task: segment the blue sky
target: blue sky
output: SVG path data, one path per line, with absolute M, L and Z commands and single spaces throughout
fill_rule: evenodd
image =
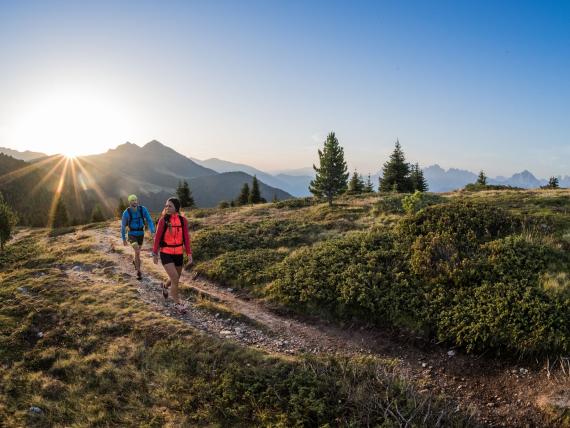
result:
M 68 151 L 80 154 L 104 151 L 127 140 L 141 145 L 155 138 L 187 155 L 203 159 L 217 157 L 270 170 L 308 166 L 317 160 L 316 152 L 328 132 L 334 129 L 344 149 L 350 167 L 365 173 L 378 171 L 398 137 L 410 161 L 476 170 L 483 169 L 491 175 L 509 175 L 527 168 L 541 177 L 570 174 L 570 2 L 566 1 L 432 1 L 318 2 L 298 1 L 104 2 L 21 2 L 0 2 L 0 146 L 54 152 Z

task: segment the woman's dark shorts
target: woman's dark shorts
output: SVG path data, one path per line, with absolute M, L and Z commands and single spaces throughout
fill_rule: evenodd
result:
M 136 242 L 139 246 L 142 246 L 144 238 L 144 235 L 137 236 L 128 234 L 128 242 L 132 244 L 132 243 Z
M 183 258 L 184 258 L 183 254 L 169 254 L 162 252 L 160 252 L 160 258 L 163 265 L 169 264 L 174 262 L 175 266 L 179 267 L 183 265 Z

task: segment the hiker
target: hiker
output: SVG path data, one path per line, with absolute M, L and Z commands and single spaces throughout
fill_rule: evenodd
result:
M 147 209 L 143 206 L 138 204 L 138 197 L 133 194 L 128 196 L 129 207 L 123 211 L 121 223 L 121 233 L 123 241 L 123 245 L 127 246 L 127 242 L 134 248 L 134 257 L 133 262 L 137 275 L 137 279 L 142 280 L 140 253 L 144 238 L 144 233 L 145 221 L 151 233 L 151 238 L 154 238 L 155 230 L 155 226 Z M 126 237 L 126 229 L 128 226 L 128 237 Z
M 186 308 L 180 302 L 178 286 L 183 267 L 183 253 L 185 249 L 188 259 L 188 266 L 193 262 L 188 229 L 188 221 L 180 212 L 180 201 L 176 198 L 172 197 L 167 200 L 161 217 L 158 222 L 152 254 L 154 263 L 158 264 L 158 257 L 160 253 L 161 262 L 169 278 L 167 281 L 161 284 L 162 292 L 165 299 L 167 299 L 169 294 L 169 288 L 172 287 L 172 297 L 176 308 L 181 312 L 185 312 Z

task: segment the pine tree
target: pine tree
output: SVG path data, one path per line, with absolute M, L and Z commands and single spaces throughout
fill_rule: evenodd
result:
M 420 167 L 418 163 L 411 166 L 410 178 L 412 182 L 413 188 L 414 191 L 425 192 L 428 190 L 428 186 L 427 182 L 424 177 L 423 172 Z
M 249 201 L 247 201 L 251 204 L 257 204 L 261 202 L 261 198 L 258 179 L 257 179 L 255 175 L 254 174 L 253 179 L 251 191 L 249 197 Z
M 279 199 L 277 197 L 276 193 L 274 193 L 273 196 L 272 202 L 275 203 L 279 201 Z
M 250 196 L 250 191 L 248 183 L 244 183 L 244 184 L 238 197 L 236 201 L 236 206 L 240 206 L 248 204 Z
M 179 182 L 179 184 L 176 190 L 177 197 L 181 203 L 181 207 L 191 208 L 195 206 L 195 203 L 189 185 L 186 180 L 184 180 Z
M 349 175 L 344 157 L 344 150 L 339 144 L 334 132 L 330 132 L 324 144 L 323 151 L 318 150 L 319 160 L 319 167 L 312 165 L 316 173 L 315 179 L 310 182 L 309 189 L 312 194 L 318 197 L 325 196 L 330 206 L 332 206 L 333 198 L 347 189 L 347 182 Z
M 119 198 L 119 200 L 115 213 L 116 217 L 121 218 L 123 213 L 127 208 L 128 206 L 125 201 L 121 198 Z
M 476 184 L 484 186 L 487 184 L 487 177 L 484 172 L 485 171 L 481 170 L 478 176 L 478 178 L 476 182 Z
M 69 222 L 69 218 L 67 209 L 64 201 L 62 197 L 60 197 L 57 202 L 55 210 L 51 224 L 52 228 L 56 228 L 68 226 Z
M 93 209 L 91 217 L 91 222 L 101 222 L 105 221 L 105 217 L 101 208 L 100 204 L 96 204 Z
M 14 228 L 18 221 L 18 218 L 16 214 L 8 204 L 4 200 L 2 194 L 0 194 L 0 250 L 3 251 L 5 243 L 11 238 L 11 234 Z
M 552 189 L 556 189 L 559 188 L 559 181 L 557 177 L 550 177 L 547 187 Z
M 350 194 L 360 194 L 364 192 L 365 185 L 362 178 L 357 172 L 356 170 L 355 170 L 348 184 L 348 188 L 347 193 Z
M 372 183 L 370 174 L 369 172 L 367 179 L 367 180 L 364 186 L 364 193 L 373 193 L 374 191 L 373 183 Z
M 412 192 L 413 188 L 410 176 L 410 165 L 405 162 L 405 157 L 398 139 L 395 144 L 395 148 L 388 161 L 383 166 L 383 176 L 380 182 L 379 190 L 383 192 L 396 192 L 403 193 Z

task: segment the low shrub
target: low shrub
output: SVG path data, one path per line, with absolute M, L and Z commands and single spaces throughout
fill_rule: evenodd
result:
M 414 214 L 420 210 L 428 206 L 444 203 L 447 199 L 439 195 L 417 191 L 413 194 L 405 196 L 402 200 L 402 207 L 404 211 L 408 214 Z
M 388 194 L 380 197 L 380 198 L 374 205 L 373 211 L 376 215 L 381 214 L 404 214 L 404 209 L 402 203 L 402 199 L 404 198 L 405 194 Z

